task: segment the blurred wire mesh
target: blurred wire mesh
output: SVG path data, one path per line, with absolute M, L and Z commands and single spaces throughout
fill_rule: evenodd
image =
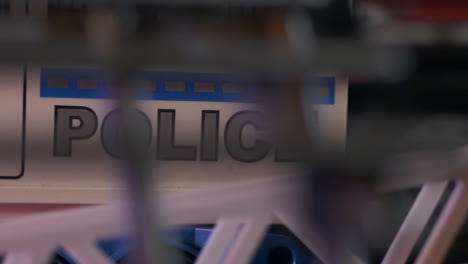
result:
M 30 4 L 27 14 L 11 3 L 11 15 L 0 19 L 0 61 L 4 63 L 95 64 L 105 65 L 118 72 L 119 77 L 131 76 L 136 69 L 146 66 L 188 65 L 195 67 L 218 67 L 234 72 L 253 75 L 262 81 L 266 93 L 273 91 L 281 96 L 286 114 L 278 119 L 280 124 L 287 128 L 282 135 L 298 148 L 304 163 L 310 167 L 309 175 L 312 183 L 313 217 L 329 240 L 332 255 L 340 255 L 334 250 L 343 246 L 364 244 L 360 229 L 368 202 L 374 201 L 375 190 L 383 181 L 387 188 L 392 183 L 410 187 L 421 182 L 445 179 L 458 164 L 454 152 L 468 143 L 464 85 L 467 81 L 464 77 L 466 53 L 460 33 L 464 23 L 445 22 L 442 27 L 436 22 L 423 19 L 402 25 L 398 19 L 406 15 L 411 20 L 411 9 L 425 1 L 413 1 L 396 5 L 387 1 L 356 1 L 354 13 L 349 1 L 237 1 L 228 6 L 214 1 L 175 1 L 175 2 L 131 1 L 82 1 L 64 4 L 60 1 L 47 1 L 41 7 Z M 346 153 L 316 141 L 321 137 L 305 125 L 309 116 L 303 112 L 301 99 L 301 83 L 305 78 L 323 72 L 330 72 L 351 77 L 348 143 Z M 422 167 L 432 173 L 419 180 L 417 175 L 401 175 L 401 179 L 386 179 L 387 165 L 392 159 L 408 152 L 415 154 Z M 145 170 L 134 169 L 131 182 L 141 176 L 140 186 L 135 185 L 134 196 L 144 187 L 147 177 Z M 142 168 L 146 166 L 141 160 L 134 160 L 133 168 Z M 127 93 L 127 79 L 123 77 L 121 93 Z M 147 197 L 142 196 L 139 203 L 148 203 Z

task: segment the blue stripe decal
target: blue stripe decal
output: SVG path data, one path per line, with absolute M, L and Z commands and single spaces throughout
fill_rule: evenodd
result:
M 329 77 L 322 77 L 318 79 L 317 79 L 315 84 L 319 86 L 323 86 L 328 88 L 327 91 L 327 95 L 321 96 L 315 96 L 313 100 L 316 104 L 328 105 L 332 105 L 335 104 L 335 78 Z
M 184 101 L 229 102 L 256 102 L 260 95 L 252 82 L 244 81 L 237 79 L 232 76 L 224 74 L 198 73 L 166 72 L 142 72 L 138 74 L 137 79 L 156 85 L 149 90 L 141 90 L 137 91 L 137 98 L 143 100 Z M 108 87 L 111 85 L 109 75 L 105 71 L 78 69 L 41 69 L 40 92 L 40 97 L 57 98 L 103 99 L 113 99 L 112 92 Z M 317 84 L 328 87 L 328 94 L 325 96 L 316 96 L 313 103 L 322 104 L 334 104 L 335 100 L 335 79 L 331 77 L 323 77 L 316 80 Z M 183 82 L 185 87 L 185 91 L 168 91 L 165 86 L 166 82 Z M 195 82 L 206 83 L 212 84 L 213 90 L 205 92 L 195 91 Z M 93 89 L 85 89 L 78 87 L 78 80 L 93 80 L 96 85 Z M 222 88 L 228 85 L 232 85 L 243 88 L 237 92 L 225 92 Z M 60 79 L 64 87 L 48 87 L 49 81 L 54 79 Z M 63 80 L 66 80 L 66 84 L 63 84 Z

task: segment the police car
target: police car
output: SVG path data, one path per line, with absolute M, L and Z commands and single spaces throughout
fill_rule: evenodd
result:
M 120 135 L 118 126 L 119 110 L 113 99 L 111 77 L 104 71 L 91 67 L 56 67 L 34 65 L 30 66 L 11 66 L 0 70 L 2 90 L 1 104 L 5 111 L 0 111 L 0 121 L 6 124 L 0 131 L 0 138 L 11 147 L 1 150 L 0 203 L 82 205 L 108 203 L 121 197 L 124 192 L 116 174 L 116 165 L 124 155 L 119 146 Z M 149 69 L 138 74 L 135 81 L 138 104 L 133 113 L 140 129 L 141 143 L 157 163 L 157 173 L 161 180 L 159 187 L 164 192 L 182 192 L 214 186 L 218 186 L 253 178 L 267 177 L 297 170 L 297 163 L 285 158 L 280 147 L 275 145 L 268 133 L 267 116 L 258 99 L 262 97 L 257 92 L 254 81 L 221 72 Z M 346 121 L 346 105 L 347 89 L 346 80 L 328 75 L 313 80 L 321 87 L 321 93 L 308 96 L 311 108 L 305 111 L 313 111 L 318 126 L 336 136 L 336 142 L 344 144 Z M 309 263 L 317 260 L 299 241 L 280 226 L 274 226 L 266 236 L 252 263 Z M 178 239 L 170 245 L 180 250 L 187 264 L 194 261 L 213 230 L 209 226 L 178 229 L 174 231 Z M 115 239 L 101 242 L 100 247 L 118 264 L 132 253 L 132 241 L 127 238 Z M 65 251 L 58 249 L 55 263 L 75 263 Z

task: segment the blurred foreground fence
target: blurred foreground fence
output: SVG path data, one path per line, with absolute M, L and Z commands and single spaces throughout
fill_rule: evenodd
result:
M 325 249 L 321 239 L 311 223 L 306 220 L 300 195 L 305 189 L 301 178 L 290 176 L 253 181 L 221 188 L 198 191 L 191 193 L 167 194 L 159 198 L 161 226 L 165 228 L 171 227 L 212 223 L 216 224 L 213 234 L 197 259 L 197 264 L 220 263 L 248 263 L 270 224 L 279 222 L 287 227 L 324 263 L 328 263 Z M 46 263 L 57 247 L 61 247 L 80 263 L 113 263 L 96 247 L 96 240 L 132 234 L 131 225 L 127 224 L 122 215 L 128 207 L 123 203 L 110 205 L 96 206 L 21 218 L 0 224 L 0 249 L 5 256 L 4 264 Z M 385 257 L 383 264 L 405 263 L 444 192 L 449 179 L 444 179 L 439 182 L 425 183 L 421 190 Z M 463 220 L 468 207 L 468 190 L 464 179 L 456 180 L 456 185 L 436 224 L 424 245 L 416 264 L 441 263 Z

